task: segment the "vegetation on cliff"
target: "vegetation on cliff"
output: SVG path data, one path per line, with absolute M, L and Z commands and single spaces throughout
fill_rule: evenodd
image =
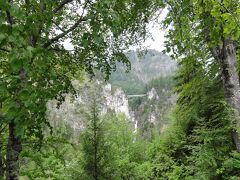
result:
M 240 179 L 240 99 L 239 69 L 240 51 L 240 0 L 82 0 L 58 0 L 54 1 L 40 0 L 0 0 L 0 179 L 14 180 L 25 179 L 137 179 L 235 179 Z M 66 101 L 79 97 L 73 83 L 74 79 L 82 79 L 87 73 L 92 80 L 99 72 L 103 74 L 102 80 L 110 80 L 114 86 L 121 86 L 128 95 L 140 95 L 139 98 L 130 102 L 131 107 L 138 112 L 139 122 L 134 124 L 129 121 L 130 116 L 108 108 L 103 111 L 102 90 L 94 86 L 94 82 L 82 90 L 84 103 L 79 103 L 75 116 L 69 116 L 73 122 L 80 115 L 79 121 L 84 120 L 84 125 L 78 132 L 68 123 L 53 124 L 48 115 L 47 104 L 54 99 L 57 110 Z M 134 51 L 128 51 L 130 47 L 143 42 L 149 34 L 147 25 L 150 21 L 159 20 L 164 7 L 168 12 L 161 24 L 166 31 L 165 51 L 178 63 L 178 70 L 167 56 L 154 50 L 138 57 Z M 158 58 L 166 64 L 162 67 L 157 65 Z M 125 68 L 129 71 L 132 64 L 132 72 L 124 74 Z M 70 41 L 71 48 L 66 48 L 66 41 Z M 176 70 L 176 74 L 171 77 L 167 76 Z M 165 122 L 165 127 L 160 124 L 155 122 Z M 68 99 L 69 93 L 74 97 Z M 152 59 L 153 64 L 147 60 Z M 171 94 L 176 94 L 174 99 Z M 140 131 L 135 127 L 141 127 Z

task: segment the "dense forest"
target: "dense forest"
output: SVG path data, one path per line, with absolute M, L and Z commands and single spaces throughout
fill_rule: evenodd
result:
M 213 180 L 223 179 L 240 180 L 240 32 L 240 0 L 53 0 L 0 0 L 0 179 L 13 180 L 49 179 L 104 180 L 148 180 Z M 165 32 L 165 48 L 162 52 L 144 47 L 144 42 L 151 36 L 149 26 L 153 22 L 160 25 L 159 33 Z M 134 48 L 140 47 L 136 50 L 130 50 Z

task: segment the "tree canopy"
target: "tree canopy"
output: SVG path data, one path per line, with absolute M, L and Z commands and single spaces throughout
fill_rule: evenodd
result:
M 53 1 L 39 0 L 35 0 L 17 1 L 11 0 L 0 2 L 0 61 L 1 65 L 0 70 L 1 126 L 8 125 L 9 134 L 8 143 L 8 148 L 7 162 L 15 162 L 17 163 L 7 164 L 7 178 L 16 178 L 18 173 L 11 173 L 12 169 L 18 171 L 18 155 L 21 150 L 21 139 L 29 135 L 33 135 L 41 139 L 43 138 L 42 129 L 44 124 L 49 124 L 45 116 L 46 108 L 46 104 L 48 100 L 55 98 L 61 101 L 63 98 L 62 94 L 72 90 L 71 79 L 75 76 L 80 74 L 84 71 L 94 76 L 94 68 L 104 72 L 107 79 L 111 71 L 115 69 L 115 61 L 121 61 L 129 66 L 128 60 L 122 52 L 130 45 L 139 42 L 146 35 L 145 26 L 151 17 L 154 10 L 154 2 L 147 0 L 143 2 L 138 0 L 110 1 L 106 0 L 102 1 L 96 1 L 88 0 L 84 1 L 72 0 Z M 73 46 L 73 50 L 69 51 L 65 50 L 63 43 L 66 40 L 70 40 Z
M 77 179 L 83 177 L 94 179 L 109 178 L 128 179 L 238 179 L 240 175 L 239 167 L 240 161 L 240 86 L 239 82 L 240 36 L 240 0 L 58 0 L 54 1 L 42 0 L 7 0 L 0 2 L 0 136 L 0 176 L 10 180 L 19 178 L 19 174 L 33 178 L 42 178 Z M 100 95 L 88 97 L 89 103 L 94 102 L 93 106 L 83 108 L 88 117 L 88 125 L 77 143 L 71 143 L 67 136 L 71 136 L 66 129 L 55 134 L 58 128 L 51 127 L 46 114 L 47 109 L 46 105 L 49 100 L 56 99 L 59 107 L 64 98 L 66 93 L 76 94 L 71 81 L 75 78 L 81 78 L 87 73 L 93 79 L 96 69 L 104 74 L 104 80 L 108 79 L 112 71 L 116 70 L 116 62 L 122 62 L 129 69 L 131 65 L 124 52 L 131 46 L 142 42 L 148 33 L 146 24 L 155 17 L 160 18 L 155 12 L 159 12 L 164 8 L 168 9 L 167 16 L 161 24 L 166 31 L 166 50 L 178 63 L 178 69 L 175 78 L 175 91 L 178 95 L 177 101 L 166 128 L 159 134 L 154 134 L 147 140 L 138 136 L 124 116 L 117 115 L 112 112 L 100 117 L 97 108 L 99 102 L 95 101 Z M 160 78 L 150 82 L 148 90 L 155 86 L 158 92 L 163 89 L 161 82 L 166 82 Z M 71 48 L 67 50 L 64 46 L 66 42 L 70 42 Z M 51 137 L 48 133 L 46 126 L 53 132 Z M 148 109 L 143 107 L 145 113 L 149 113 Z M 20 170 L 20 163 L 25 165 Z

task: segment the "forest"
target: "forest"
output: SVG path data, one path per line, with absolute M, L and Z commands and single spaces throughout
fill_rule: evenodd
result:
M 15 180 L 134 180 L 240 180 L 240 0 L 234 0 L 51 0 L 0 0 L 0 179 Z M 158 24 L 158 34 L 165 32 L 164 37 L 164 48 L 162 52 L 144 46 L 144 42 L 152 37 L 150 23 Z

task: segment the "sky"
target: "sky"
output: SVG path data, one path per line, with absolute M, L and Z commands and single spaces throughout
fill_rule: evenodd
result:
M 143 47 L 144 46 L 150 49 L 154 49 L 160 51 L 164 50 L 164 43 L 165 39 L 164 34 L 165 36 L 165 31 L 163 30 L 161 30 L 160 25 L 154 24 L 150 23 L 152 24 L 149 24 L 149 26 L 150 34 L 152 35 L 151 39 L 150 37 L 143 43 Z
M 166 30 L 161 29 L 160 25 L 156 23 L 152 22 L 148 24 L 148 29 L 150 30 L 150 34 L 152 34 L 152 38 L 148 38 L 143 44 L 145 46 L 149 48 L 150 49 L 154 49 L 160 51 L 164 50 L 164 41 L 167 39 L 164 36 L 166 32 Z M 163 20 L 164 20 L 167 15 L 168 11 L 167 9 L 163 9 L 163 10 L 160 15 L 158 20 L 159 22 Z
M 165 38 L 164 36 L 166 32 L 166 30 L 162 30 L 160 27 L 160 25 L 156 23 L 150 22 L 147 27 L 148 28 L 150 33 L 152 37 L 150 37 L 142 44 L 144 48 L 145 47 L 150 49 L 154 49 L 160 51 L 164 50 L 164 44 Z M 73 47 L 70 41 L 70 39 L 66 39 L 63 44 L 65 49 L 68 50 L 73 50 Z M 160 18 L 160 21 L 164 19 L 165 18 L 167 14 L 167 10 L 165 9 L 164 9 L 161 14 L 159 18 Z M 134 46 L 129 49 L 136 49 L 139 47 Z

